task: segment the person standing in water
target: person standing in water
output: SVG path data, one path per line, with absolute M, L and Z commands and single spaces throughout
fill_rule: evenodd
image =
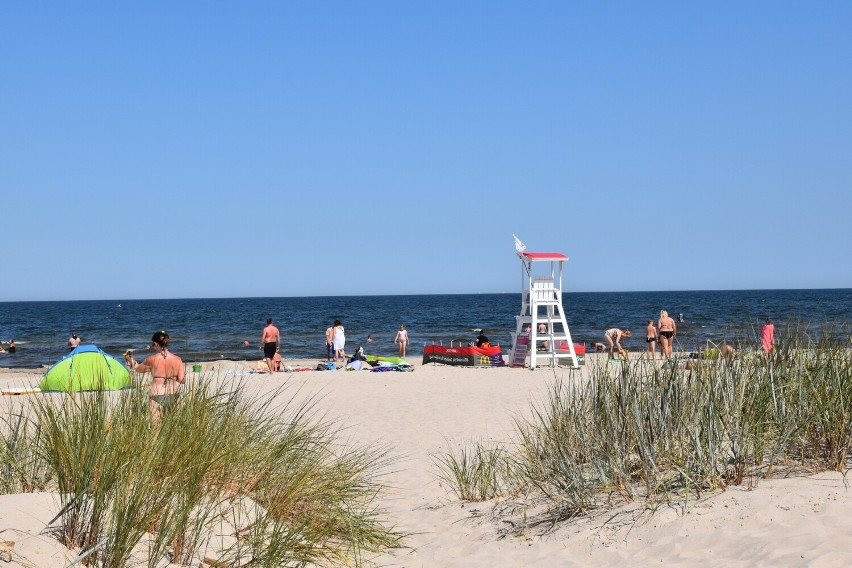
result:
M 79 346 L 81 342 L 81 338 L 77 336 L 76 332 L 72 331 L 71 334 L 70 338 L 68 340 L 68 346 L 72 349 L 73 349 Z
M 400 328 L 397 333 L 394 342 L 398 345 L 399 355 L 404 358 L 406 355 L 406 351 L 409 340 L 408 332 L 406 329 L 404 324 L 400 324 Z
M 152 348 L 157 352 L 135 366 L 135 371 L 142 373 L 149 372 L 153 375 L 150 390 L 149 411 L 152 424 L 156 424 L 161 417 L 163 411 L 175 404 L 179 386 L 185 382 L 185 370 L 182 360 L 168 350 L 170 335 L 165 331 L 156 331 L 152 337 Z

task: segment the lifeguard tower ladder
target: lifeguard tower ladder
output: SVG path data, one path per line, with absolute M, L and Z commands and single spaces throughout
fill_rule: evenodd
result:
M 570 359 L 572 369 L 580 368 L 562 304 L 562 272 L 568 257 L 561 253 L 547 253 L 525 252 L 525 246 L 516 239 L 516 250 L 521 262 L 522 304 L 520 315 L 516 316 L 516 331 L 513 335 L 513 354 L 516 347 L 518 337 L 524 333 L 529 333 L 529 367 L 534 370 L 541 360 L 547 360 L 555 368 L 560 358 Z M 546 324 L 546 332 L 540 332 L 538 328 L 542 324 Z M 549 274 L 545 268 L 549 262 Z M 538 268 L 539 276 L 533 268 Z

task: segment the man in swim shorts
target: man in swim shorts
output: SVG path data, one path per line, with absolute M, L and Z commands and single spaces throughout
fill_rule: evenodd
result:
M 279 348 L 280 340 L 280 333 L 277 327 L 273 325 L 273 318 L 268 318 L 266 327 L 263 330 L 260 343 L 260 348 L 263 352 L 270 373 L 274 372 L 274 357 Z

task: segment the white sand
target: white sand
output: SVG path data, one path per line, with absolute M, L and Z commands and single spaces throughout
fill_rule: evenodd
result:
M 412 534 L 405 540 L 410 549 L 397 551 L 375 559 L 382 565 L 404 567 L 463 566 L 689 566 L 843 566 L 852 564 L 852 496 L 839 473 L 824 473 L 808 477 L 761 480 L 756 490 L 735 486 L 683 508 L 664 508 L 649 518 L 634 519 L 636 507 L 624 508 L 623 514 L 610 521 L 611 512 L 595 518 L 567 522 L 545 536 L 500 537 L 501 522 L 489 520 L 490 504 L 460 504 L 435 479 L 431 455 L 451 445 L 471 440 L 508 441 L 512 428 L 512 416 L 526 412 L 531 401 L 540 398 L 555 378 L 553 370 L 459 368 L 419 364 L 419 358 L 409 358 L 417 367 L 412 373 L 312 372 L 242 376 L 247 384 L 263 393 L 286 384 L 298 400 L 318 395 L 317 409 L 345 428 L 344 434 L 355 443 L 388 445 L 401 460 L 385 480 L 392 487 L 382 503 L 399 530 Z M 63 567 L 73 555 L 47 536 L 38 534 L 55 512 L 56 497 L 42 494 L 0 496 L 0 541 L 15 541 L 13 566 Z M 12 372 L 0 371 L 0 387 L 37 384 L 39 372 Z M 205 370 L 250 369 L 255 364 L 224 361 L 205 365 Z M 315 361 L 287 361 L 290 365 L 315 367 Z M 556 371 L 567 378 L 567 371 Z

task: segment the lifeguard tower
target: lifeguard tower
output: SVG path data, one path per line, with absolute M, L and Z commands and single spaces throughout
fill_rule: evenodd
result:
M 541 361 L 548 361 L 554 368 L 562 358 L 569 359 L 571 368 L 579 368 L 579 364 L 562 304 L 562 276 L 564 264 L 569 258 L 562 253 L 540 252 L 526 252 L 526 246 L 514 234 L 516 251 L 521 263 L 522 304 L 520 314 L 516 318 L 516 332 L 512 334 L 513 344 L 513 358 L 517 355 L 522 358 L 523 343 L 527 343 L 529 354 L 529 367 L 534 370 Z M 546 332 L 538 329 L 543 323 L 546 327 Z

